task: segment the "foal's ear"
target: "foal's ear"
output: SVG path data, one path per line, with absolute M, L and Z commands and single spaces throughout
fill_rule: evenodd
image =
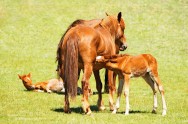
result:
M 108 16 L 110 15 L 106 12 L 105 11 L 106 16 Z
M 21 77 L 18 73 L 18 76 L 21 80 Z
M 30 73 L 26 76 L 31 77 L 31 74 Z
M 120 11 L 118 14 L 118 18 L 117 16 L 118 20 L 119 23 L 121 20 L 122 14 Z

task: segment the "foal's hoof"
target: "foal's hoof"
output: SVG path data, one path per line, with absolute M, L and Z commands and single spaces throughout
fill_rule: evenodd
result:
M 162 116 L 165 116 L 166 115 L 166 111 L 163 111 Z
M 99 111 L 102 111 L 106 109 L 104 108 L 106 107 L 102 106 L 100 108 L 99 106 Z
M 89 111 L 85 114 L 88 115 L 90 116 L 92 113 L 93 112 Z
M 52 92 L 53 91 L 48 91 L 46 92 L 50 94 Z
M 156 110 L 152 110 L 153 115 L 154 114 L 157 114 L 157 111 Z
M 126 112 L 125 113 L 126 116 L 130 114 Z
M 112 114 L 116 114 L 116 110 L 113 110 Z
M 115 107 L 111 105 L 110 106 L 110 111 L 113 111 Z

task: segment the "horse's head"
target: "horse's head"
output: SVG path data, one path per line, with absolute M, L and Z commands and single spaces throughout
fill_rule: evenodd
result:
M 35 86 L 34 88 L 34 85 L 32 85 L 31 74 L 30 73 L 27 75 L 22 75 L 22 76 L 18 74 L 19 79 L 21 79 L 24 85 L 27 90 L 34 90 Z
M 118 50 L 122 51 L 126 50 L 127 47 L 126 38 L 124 34 L 125 24 L 123 19 L 122 16 L 121 12 L 119 12 L 117 16 L 111 16 L 107 14 L 106 13 L 107 17 L 103 19 L 104 24 L 103 22 L 103 24 L 108 26 L 111 28 L 109 28 L 112 35 L 113 36 L 115 37 L 115 43 L 117 47 Z

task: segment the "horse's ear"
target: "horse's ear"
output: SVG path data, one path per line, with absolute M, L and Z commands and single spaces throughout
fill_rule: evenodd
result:
M 18 73 L 18 76 L 21 80 L 21 77 Z
M 106 12 L 105 11 L 106 16 L 108 16 L 110 15 Z
M 118 14 L 118 18 L 117 16 L 118 20 L 119 23 L 121 20 L 122 14 L 120 11 Z

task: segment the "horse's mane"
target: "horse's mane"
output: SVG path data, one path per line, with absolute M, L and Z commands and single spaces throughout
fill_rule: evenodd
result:
M 79 24 L 83 24 L 84 22 L 84 20 L 78 19 L 79 20 L 75 20 L 72 24 L 71 23 L 63 35 L 58 45 L 57 51 L 56 62 L 58 62 L 57 70 L 56 70 L 57 72 L 60 67 L 61 67 L 62 63 L 61 58 L 60 60 L 61 54 L 61 47 L 63 43 L 65 35 L 72 27 L 74 27 Z

